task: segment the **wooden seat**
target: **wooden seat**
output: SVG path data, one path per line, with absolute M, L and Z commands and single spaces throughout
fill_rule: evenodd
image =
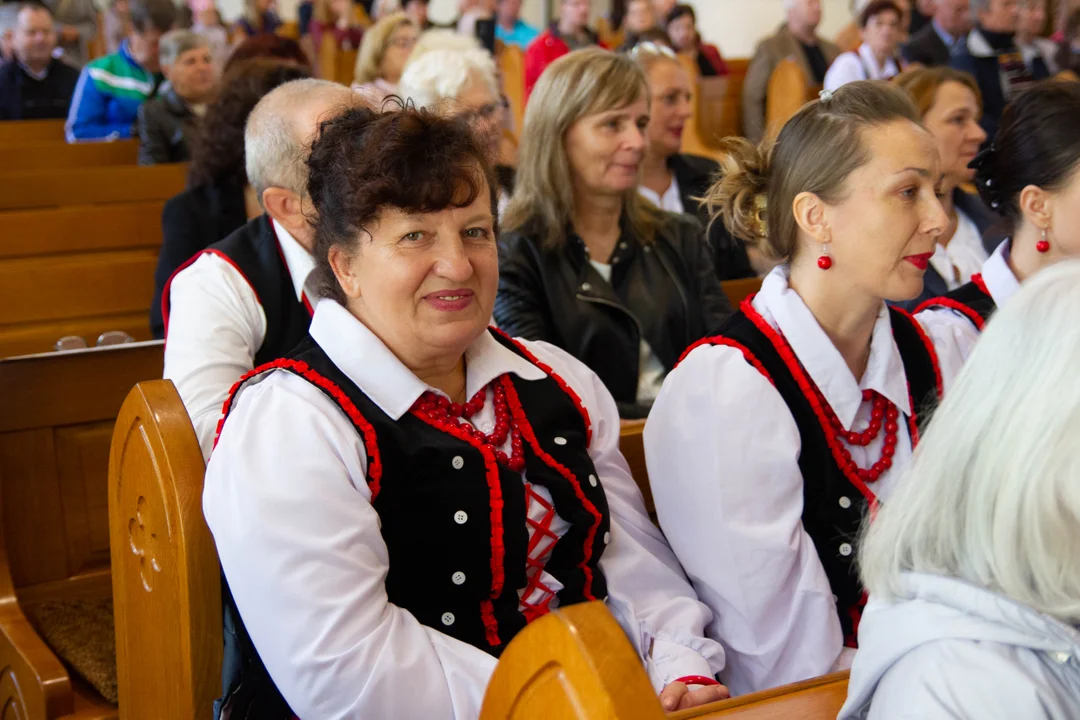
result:
M 59 171 L 78 168 L 94 168 L 106 166 L 136 166 L 139 144 L 136 139 L 112 142 L 73 144 L 45 141 L 29 142 L 1 147 L 4 163 L 0 173 L 34 171 Z
M 147 343 L 0 360 L 0 709 L 20 707 L 14 715 L 5 710 L 0 716 L 44 720 L 74 715 L 85 718 L 117 717 L 115 709 L 70 675 L 27 618 L 48 604 L 107 599 L 111 596 L 107 502 L 108 453 L 115 418 L 128 391 L 139 380 L 161 376 L 163 361 L 162 343 Z
M 766 136 L 775 139 L 788 120 L 796 114 L 817 92 L 798 63 L 787 57 L 777 65 L 769 79 L 766 103 Z
M 740 134 L 741 125 L 741 102 L 742 88 L 748 65 L 745 59 L 728 61 L 729 75 L 722 77 L 700 77 L 697 65 L 689 56 L 679 55 L 680 63 L 690 76 L 694 89 L 693 112 L 684 129 L 682 152 L 718 159 L 722 154 L 719 150 L 719 143 L 723 138 Z
M 21 120 L 19 121 L 7 121 L 0 123 L 0 148 L 4 148 L 30 142 L 49 142 L 62 143 L 66 142 L 64 127 L 65 120 Z
M 501 43 L 501 47 L 497 54 L 497 61 L 502 80 L 504 92 L 509 102 L 514 122 L 515 131 L 520 138 L 523 129 L 526 104 L 524 54 L 519 46 Z
M 222 627 L 220 571 L 213 540 L 202 514 L 203 457 L 192 425 L 172 381 L 156 380 L 138 383 L 125 399 L 113 431 L 108 479 L 108 505 L 110 525 L 113 597 L 116 611 L 117 660 L 121 715 L 129 719 L 184 720 L 207 716 L 221 687 Z
M 626 460 L 632 475 L 642 494 L 647 512 L 655 524 L 657 520 L 654 503 L 650 487 L 643 442 L 643 432 L 646 420 L 628 420 L 621 423 L 619 450 Z

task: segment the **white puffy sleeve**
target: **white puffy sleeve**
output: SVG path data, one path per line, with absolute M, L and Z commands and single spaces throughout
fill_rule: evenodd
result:
M 476 718 L 496 659 L 482 651 L 420 624 L 411 613 L 390 603 L 384 585 L 390 562 L 366 481 L 366 456 L 360 436 L 339 408 L 306 380 L 278 371 L 240 394 L 207 468 L 203 506 L 229 586 L 246 627 L 270 675 L 293 710 L 301 718 L 344 719 L 409 717 L 442 719 Z
M 592 427 L 590 455 L 606 494 L 611 517 L 610 541 L 600 561 L 608 586 L 608 606 L 643 659 L 654 686 L 658 691 L 677 678 L 690 675 L 713 676 L 724 668 L 724 652 L 720 644 L 706 638 L 704 632 L 711 615 L 707 607 L 699 601 L 665 538 L 648 517 L 641 494 L 619 449 L 620 421 L 614 400 L 600 379 L 586 366 L 565 352 L 547 343 L 522 341 L 525 346 L 563 378 L 580 397 L 590 416 Z
M 938 308 L 924 311 L 915 316 L 917 321 L 925 330 L 937 353 L 943 384 L 943 391 L 947 393 L 957 375 L 974 348 L 980 336 L 980 332 L 967 317 L 954 310 L 946 308 Z
M 728 667 L 721 677 L 734 694 L 742 694 L 825 674 L 836 666 L 842 651 L 842 633 L 830 584 L 812 541 L 802 526 L 803 482 L 798 464 L 800 433 L 784 401 L 768 379 L 749 364 L 739 350 L 724 346 L 703 346 L 693 351 L 668 377 L 647 421 L 644 438 L 651 487 L 662 529 L 700 597 L 714 613 L 707 634 L 723 643 Z

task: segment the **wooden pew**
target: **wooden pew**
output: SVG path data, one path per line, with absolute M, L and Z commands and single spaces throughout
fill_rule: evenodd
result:
M 36 171 L 63 171 L 78 168 L 94 168 L 108 166 L 136 166 L 139 144 L 137 140 L 122 140 L 113 142 L 70 144 L 45 141 L 23 143 L 0 147 L 3 163 L 0 173 Z
M 165 165 L 146 168 L 120 167 L 48 172 L 0 174 L 0 223 L 5 241 L 0 245 L 0 307 L 7 308 L 0 322 L 0 357 L 50 350 L 59 337 L 73 334 L 85 337 L 90 345 L 100 333 L 120 329 L 138 340 L 149 339 L 148 310 L 153 291 L 153 275 L 161 242 L 161 213 L 165 200 L 183 190 L 187 166 Z
M 679 62 L 690 76 L 695 90 L 693 104 L 693 113 L 684 130 L 682 149 L 684 153 L 693 154 L 718 159 L 721 155 L 718 148 L 720 139 L 730 136 L 739 135 L 741 130 L 741 94 L 749 62 L 746 58 L 728 61 L 730 72 L 728 76 L 701 78 L 696 64 L 689 56 L 679 55 Z
M 514 122 L 515 133 L 519 139 L 523 131 L 526 104 L 524 54 L 520 47 L 510 44 L 504 44 L 499 41 L 500 48 L 497 53 L 497 62 L 501 76 L 504 92 L 509 102 Z
M 778 64 L 770 77 L 767 90 L 766 111 L 766 137 L 776 138 L 783 127 L 805 104 L 815 98 L 821 87 L 812 85 L 799 64 L 788 57 Z
M 50 142 L 65 143 L 64 120 L 22 120 L 20 121 L 7 121 L 0 123 L 0 146 L 5 147 L 30 142 Z
M 44 611 L 72 605 L 77 601 L 99 605 L 111 595 L 107 501 L 108 452 L 115 418 L 130 387 L 141 379 L 160 377 L 163 363 L 162 343 L 147 343 L 0 360 L 0 709 L 17 708 L 0 715 L 25 720 L 53 720 L 57 718 L 117 718 L 117 710 L 66 669 L 42 638 L 58 628 L 39 624 L 48 618 Z M 38 618 L 37 626 L 27 618 Z
M 738 309 L 743 300 L 749 296 L 757 293 L 760 289 L 762 282 L 762 278 L 756 277 L 734 280 L 722 281 L 721 286 L 731 303 L 732 307 Z
M 643 443 L 643 432 L 646 420 L 628 420 L 621 423 L 619 450 L 626 460 L 632 475 L 642 494 L 647 512 L 655 524 L 657 519 L 649 481 Z
M 707 705 L 667 715 L 668 720 L 705 720 L 717 718 L 744 720 L 786 720 L 798 718 L 808 720 L 835 720 L 846 699 L 849 671 L 844 671 Z

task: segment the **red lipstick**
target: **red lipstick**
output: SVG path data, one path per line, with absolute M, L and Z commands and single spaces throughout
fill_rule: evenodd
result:
M 448 312 L 456 312 L 461 311 L 469 307 L 474 299 L 474 291 L 466 289 L 451 289 L 453 290 L 438 291 L 427 295 L 423 298 L 437 310 Z
M 924 254 L 910 255 L 903 258 L 919 269 L 925 271 L 928 267 L 930 258 L 932 257 L 933 253 L 922 253 Z

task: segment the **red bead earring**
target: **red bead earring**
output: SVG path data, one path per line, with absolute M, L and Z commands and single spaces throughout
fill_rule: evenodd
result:
M 822 254 L 818 259 L 817 263 L 819 268 L 823 270 L 829 270 L 832 266 L 832 259 L 829 254 L 828 245 L 824 243 L 822 250 Z
M 1050 248 L 1050 243 L 1047 238 L 1048 232 L 1046 228 L 1042 228 L 1042 239 L 1036 243 L 1036 247 L 1037 251 L 1044 254 L 1049 252 Z

